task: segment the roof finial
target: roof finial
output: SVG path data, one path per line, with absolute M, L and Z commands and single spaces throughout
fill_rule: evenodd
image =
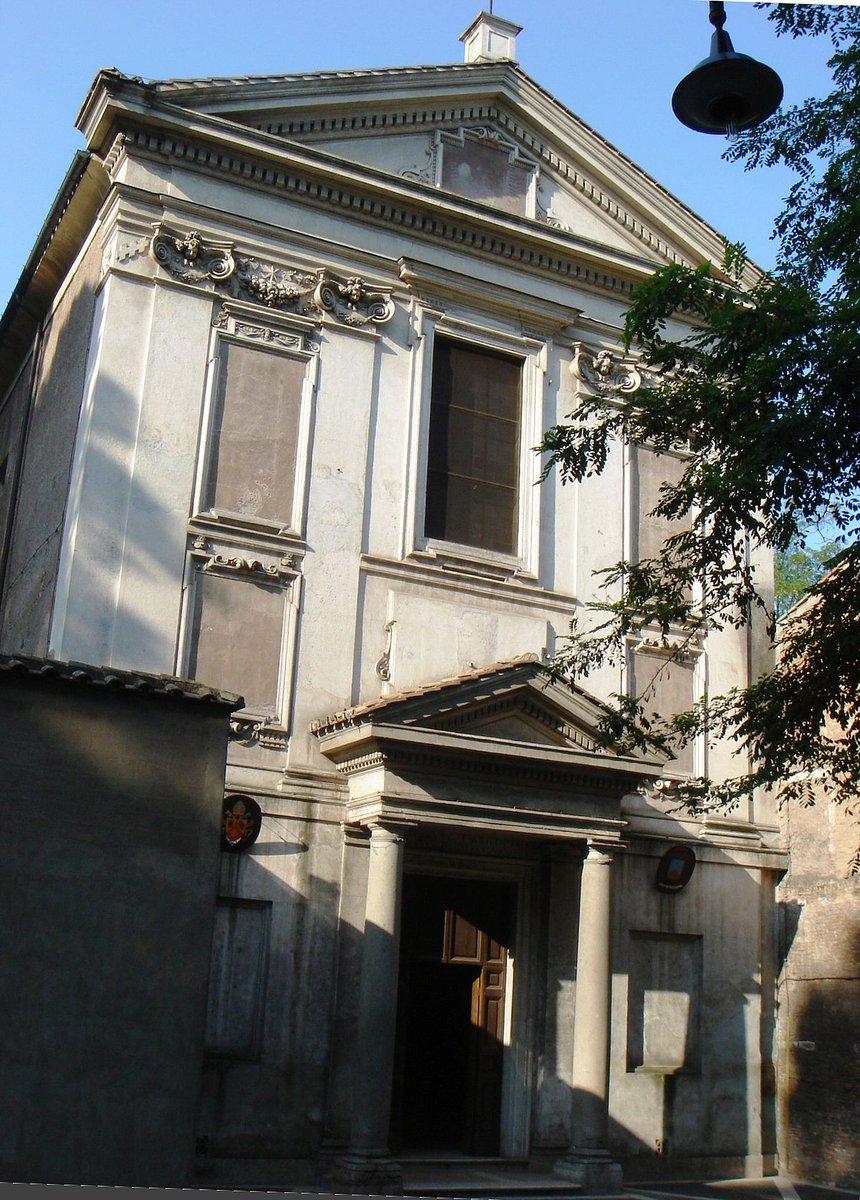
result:
M 483 63 L 499 61 L 516 62 L 516 38 L 522 27 L 494 15 L 493 8 L 493 0 L 489 0 L 489 11 L 480 12 L 459 40 L 465 42 L 465 62 L 470 63 Z

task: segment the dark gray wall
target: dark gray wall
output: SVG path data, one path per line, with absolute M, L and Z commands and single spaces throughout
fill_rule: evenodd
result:
M 0 754 L 4 763 L 0 796 L 0 907 L 4 940 L 0 985 L 0 1178 L 22 1181 L 164 1186 L 186 1184 L 193 1151 L 193 1123 L 201 1070 L 209 962 L 216 894 L 228 710 L 223 706 L 0 672 Z

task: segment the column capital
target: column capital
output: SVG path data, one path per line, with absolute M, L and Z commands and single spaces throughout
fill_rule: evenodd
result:
M 615 855 L 622 847 L 615 843 L 606 843 L 588 840 L 586 852 L 583 856 L 583 863 L 594 863 L 600 865 L 611 865 Z
M 406 832 L 410 829 L 416 827 L 416 823 L 384 817 L 372 821 L 366 826 L 372 844 L 388 843 L 395 842 L 399 843 L 404 841 Z

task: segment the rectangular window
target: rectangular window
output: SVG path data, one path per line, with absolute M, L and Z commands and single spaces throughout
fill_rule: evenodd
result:
M 204 507 L 242 516 L 268 519 L 290 525 L 293 515 L 299 421 L 306 362 L 296 357 L 222 340 L 214 401 L 212 440 L 203 500 Z
M 438 337 L 434 344 L 424 534 L 427 538 L 438 539 L 512 555 L 517 551 L 522 362 L 515 358 Z

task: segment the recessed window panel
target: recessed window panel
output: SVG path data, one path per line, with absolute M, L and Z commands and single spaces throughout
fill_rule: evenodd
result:
M 211 448 L 204 498 L 204 507 L 248 517 L 269 519 L 288 524 L 292 522 L 300 407 L 306 362 L 256 347 L 226 342 L 221 343 L 214 406 Z
M 190 676 L 208 686 L 244 696 L 246 707 L 273 710 L 277 701 L 278 681 L 284 610 L 284 593 L 281 588 L 246 579 L 201 572 L 196 582 L 189 668 Z
M 493 206 L 504 211 L 523 216 L 527 215 L 527 198 L 533 169 L 532 164 L 512 159 L 511 147 L 466 137 L 462 145 L 447 141 L 443 143 L 442 152 L 441 187 L 455 193 Z

